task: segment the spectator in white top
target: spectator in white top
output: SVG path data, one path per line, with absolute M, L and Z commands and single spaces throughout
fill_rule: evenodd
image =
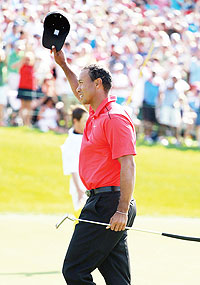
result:
M 81 106 L 75 108 L 72 113 L 72 119 L 73 125 L 69 132 L 69 134 L 63 145 L 61 147 L 62 153 L 63 169 L 64 175 L 71 175 L 70 180 L 70 193 L 72 197 L 73 207 L 74 207 L 75 215 L 78 216 L 78 214 L 85 202 L 87 197 L 85 193 L 86 189 L 81 180 L 79 174 L 79 156 L 82 140 L 84 128 L 88 117 L 87 111 Z
M 181 80 L 181 74 L 177 72 L 172 72 L 170 77 L 168 81 L 167 79 L 166 85 L 166 89 L 161 96 L 160 111 L 159 109 L 158 120 L 161 125 L 160 136 L 159 140 L 160 140 L 162 144 L 163 139 L 162 135 L 166 133 L 166 129 L 167 127 L 171 128 L 176 139 L 176 143 L 179 144 L 179 128 L 181 124 L 181 112 L 180 105 L 181 93 L 177 87 L 178 85 L 178 81 Z
M 123 64 L 118 62 L 114 65 L 113 70 L 112 81 L 113 85 L 112 90 L 112 95 L 116 96 L 117 98 L 117 103 L 122 104 L 126 101 L 131 92 L 131 84 L 129 79 L 127 75 L 123 73 Z
M 42 106 L 38 115 L 38 126 L 41 131 L 46 132 L 50 131 L 50 130 L 54 131 L 58 131 L 59 129 L 57 121 L 58 121 L 58 115 L 56 107 L 55 109 L 55 104 L 53 99 L 51 97 L 47 97 Z

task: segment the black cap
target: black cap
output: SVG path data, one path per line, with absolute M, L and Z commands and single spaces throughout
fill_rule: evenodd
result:
M 58 11 L 54 11 L 47 14 L 44 21 L 44 29 L 42 39 L 42 43 L 45 48 L 52 49 L 52 46 L 55 46 L 56 50 L 57 51 L 61 50 L 70 29 L 70 24 L 63 12 Z

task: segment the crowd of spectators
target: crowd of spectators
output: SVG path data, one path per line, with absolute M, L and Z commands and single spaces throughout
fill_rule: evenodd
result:
M 43 30 L 43 21 L 47 13 L 51 11 L 61 10 L 67 13 L 72 27 L 63 48 L 68 62 L 77 75 L 85 65 L 97 63 L 106 67 L 111 71 L 113 79 L 113 86 L 111 93 L 117 96 L 118 103 L 123 104 L 132 117 L 134 121 L 138 135 L 143 135 L 145 141 L 149 143 L 157 141 L 165 145 L 169 144 L 169 137 L 176 144 L 184 143 L 190 145 L 195 142 L 200 147 L 200 1 L 166 0 L 133 1 L 129 0 L 75 0 L 61 1 L 49 0 L 1 0 L 0 9 L 0 125 L 24 125 L 38 127 L 43 131 L 54 130 L 61 132 L 66 132 L 70 124 L 68 120 L 70 105 L 76 103 L 69 85 L 62 70 L 55 64 L 50 51 L 42 46 L 41 41 Z

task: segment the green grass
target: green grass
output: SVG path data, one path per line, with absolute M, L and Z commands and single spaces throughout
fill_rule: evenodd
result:
M 171 148 L 173 147 L 166 148 L 162 146 L 154 145 L 156 146 L 138 146 L 138 156 L 136 157 L 137 169 L 137 176 L 135 192 L 135 196 L 137 201 L 139 214 L 164 215 L 174 215 L 192 217 L 200 217 L 200 176 L 199 172 L 200 162 L 200 152 L 195 149 L 177 148 Z
M 66 135 L 59 135 L 51 132 L 45 134 L 38 131 L 20 127 L 16 128 L 0 128 L 0 212 L 31 213 L 56 213 L 73 212 L 71 198 L 68 191 L 69 183 L 69 177 L 64 176 L 62 170 L 62 166 L 60 145 L 64 142 Z M 188 148 L 184 147 L 176 148 L 172 146 L 166 147 L 156 145 L 148 146 L 139 141 L 137 145 L 137 154 L 136 158 L 137 168 L 137 175 L 135 192 L 135 196 L 139 215 L 166 215 L 192 217 L 200 217 L 200 176 L 199 172 L 200 160 L 200 152 L 195 148 Z
M 67 135 L 57 135 L 53 133 L 44 134 L 37 131 L 24 128 L 1 128 L 0 131 L 0 178 L 0 212 L 25 212 L 48 213 L 53 213 L 71 211 L 70 198 L 67 189 L 69 183 L 69 179 L 63 175 L 62 168 L 61 153 L 60 146 L 64 141 Z

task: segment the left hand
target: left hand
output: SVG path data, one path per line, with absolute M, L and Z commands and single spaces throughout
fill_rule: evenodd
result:
M 127 215 L 118 213 L 117 211 L 111 218 L 109 223 L 110 225 L 110 227 L 106 227 L 106 229 L 110 229 L 116 231 L 121 231 L 125 230 L 126 224 L 127 226 L 128 217 Z
M 56 63 L 62 67 L 62 66 L 66 64 L 66 60 L 64 52 L 61 50 L 57 52 L 55 46 L 53 46 L 51 51 L 51 55 L 53 52 L 54 58 Z
M 85 194 L 85 192 L 83 190 L 79 188 L 78 191 L 78 198 L 79 204 L 81 202 Z

